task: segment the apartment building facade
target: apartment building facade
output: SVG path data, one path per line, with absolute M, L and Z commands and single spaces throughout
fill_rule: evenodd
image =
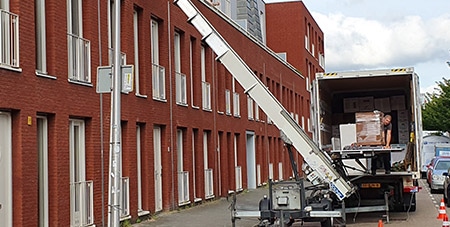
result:
M 267 29 L 267 45 L 274 51 L 280 54 L 288 62 L 298 69 L 305 78 L 310 82 L 306 83 L 309 84 L 314 80 L 316 72 L 324 72 L 325 66 L 325 56 L 324 35 L 321 29 L 302 1 L 291 1 L 289 2 L 274 2 L 266 4 L 266 26 L 269 28 L 278 28 L 276 29 Z M 282 34 L 290 34 L 288 35 L 280 35 Z M 285 15 L 281 17 L 278 15 Z M 310 90 L 309 86 L 307 89 Z
M 111 65 L 113 61 L 114 21 L 113 11 L 116 1 L 48 0 L 0 0 L 0 177 L 0 219 L 5 226 L 77 226 L 100 225 L 106 222 L 108 213 L 108 193 L 111 98 L 109 93 L 97 93 L 97 67 Z M 230 192 L 259 187 L 270 179 L 283 180 L 292 175 L 288 157 L 277 129 L 220 63 L 215 60 L 214 54 L 194 28 L 186 22 L 187 18 L 171 1 L 121 0 L 121 60 L 123 65 L 132 65 L 134 69 L 133 91 L 121 94 L 121 154 L 122 158 L 121 203 L 121 220 L 135 220 L 140 217 L 225 196 Z M 220 14 L 209 2 L 195 1 L 197 6 L 306 131 L 308 131 L 309 102 L 308 81 L 295 68 L 281 60 L 273 52 L 243 31 L 239 26 Z M 296 156 L 297 161 L 301 164 L 301 157 Z

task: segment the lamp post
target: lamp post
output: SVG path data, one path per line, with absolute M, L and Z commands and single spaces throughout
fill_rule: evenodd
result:
M 108 208 L 109 212 L 108 225 L 110 227 L 120 227 L 120 197 L 121 189 L 120 185 L 121 177 L 121 127 L 120 121 L 121 117 L 121 79 L 120 36 L 120 1 L 114 0 L 114 37 L 113 41 L 114 55 L 114 62 L 112 68 L 112 81 L 111 104 L 111 117 L 110 140 L 110 152 L 109 175 L 109 191 Z

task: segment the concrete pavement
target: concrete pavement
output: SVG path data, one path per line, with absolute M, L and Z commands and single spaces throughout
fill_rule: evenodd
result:
M 133 227 L 159 227 L 188 226 L 199 227 L 208 226 L 227 227 L 232 226 L 231 217 L 231 212 L 229 208 L 231 201 L 231 196 L 229 201 L 225 198 L 203 203 L 196 206 L 169 212 L 162 213 L 155 216 L 151 219 L 138 224 L 134 224 Z M 417 195 L 416 199 L 417 203 L 417 208 L 415 212 L 410 212 L 390 213 L 390 222 L 385 224 L 385 226 L 393 227 L 414 226 L 425 226 L 429 227 L 436 226 L 442 226 L 442 220 L 437 219 L 438 211 L 431 199 L 429 194 L 429 190 L 424 180 L 420 180 L 420 185 L 422 189 Z M 241 211 L 248 210 L 257 211 L 259 201 L 268 191 L 267 186 L 256 189 L 243 192 L 237 195 L 236 209 Z M 375 212 L 371 213 L 347 214 L 347 226 L 357 227 L 378 226 L 378 220 L 382 218 L 384 212 Z M 247 227 L 254 226 L 259 223 L 257 218 L 244 218 L 236 221 L 235 226 L 245 226 Z M 294 226 L 320 226 L 320 223 L 304 223 L 304 225 L 295 222 Z

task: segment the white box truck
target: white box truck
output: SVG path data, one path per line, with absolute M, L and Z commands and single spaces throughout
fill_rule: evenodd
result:
M 422 128 L 421 107 L 418 77 L 413 68 L 339 72 L 333 73 L 318 73 L 313 81 L 311 102 L 312 118 L 314 130 L 314 140 L 318 142 L 320 147 L 327 152 L 335 159 L 340 159 L 347 169 L 347 174 L 354 185 L 358 187 L 359 197 L 347 199 L 346 207 L 352 207 L 368 205 L 367 212 L 373 211 L 376 204 L 388 205 L 390 211 L 395 210 L 399 211 L 416 210 L 415 193 L 418 189 L 418 180 L 420 176 L 420 156 L 422 145 Z M 358 143 L 358 139 L 365 137 L 365 131 L 357 128 L 357 142 L 352 144 L 342 144 L 339 150 L 333 149 L 332 142 L 336 136 L 336 132 L 332 133 L 332 129 L 341 125 L 356 124 L 355 115 L 365 113 L 376 112 L 379 111 L 392 116 L 392 145 L 390 149 L 386 149 L 382 143 L 377 144 L 384 139 L 378 137 L 369 143 Z M 391 171 L 388 175 L 380 165 L 380 171 L 374 175 L 370 174 L 371 160 L 381 153 L 390 154 L 391 164 Z M 340 139 L 353 136 L 353 132 L 340 131 L 350 135 L 339 135 Z

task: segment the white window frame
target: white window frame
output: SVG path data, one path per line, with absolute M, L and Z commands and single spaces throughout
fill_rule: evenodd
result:
M 165 80 L 165 68 L 159 65 L 159 25 L 156 20 L 152 19 L 150 25 L 151 26 L 150 31 L 151 56 L 152 68 L 152 89 L 153 99 L 157 100 L 166 101 Z
M 248 115 L 248 119 L 250 120 L 254 120 L 254 104 L 253 106 L 254 102 L 253 100 L 248 94 L 247 97 L 247 101 Z
M 9 4 L 9 0 L 0 1 L 0 22 L 3 26 L 0 32 L 0 67 L 9 69 L 21 72 L 22 71 L 19 67 L 20 62 L 19 58 L 20 56 L 19 51 L 20 47 L 19 42 L 19 15 L 10 12 Z
M 46 39 L 46 21 L 45 0 L 36 0 L 36 56 L 36 72 L 40 74 L 48 74 L 47 70 L 47 66 Z
M 195 95 L 194 89 L 194 85 L 193 80 L 194 82 L 193 68 L 194 68 L 193 64 L 193 60 L 194 56 L 193 55 L 194 41 L 192 40 L 190 41 L 189 50 L 189 64 L 190 82 L 190 94 L 191 106 L 196 109 L 199 109 L 199 107 L 195 105 L 194 100 L 194 93 Z
M 206 48 L 203 46 L 201 46 L 200 60 L 201 64 L 201 71 L 202 91 L 202 106 L 203 110 L 207 110 L 210 111 L 211 109 L 211 88 L 210 83 L 206 81 Z
M 225 92 L 225 111 L 226 115 L 231 115 L 231 91 L 228 89 L 226 89 Z
M 133 29 L 134 49 L 134 64 L 135 84 L 135 95 L 140 96 L 147 97 L 146 95 L 141 94 L 140 85 L 140 74 L 139 53 L 139 12 L 135 9 L 134 8 L 133 15 Z
M 69 137 L 70 181 L 71 186 L 70 203 L 71 210 L 70 214 L 71 226 L 79 226 L 92 225 L 94 221 L 93 206 L 93 181 L 86 181 L 86 172 L 85 129 L 85 121 L 78 119 L 69 119 Z
M 69 81 L 74 82 L 87 83 L 91 83 L 91 69 L 90 41 L 83 38 L 83 23 L 82 0 L 67 0 L 67 11 L 68 51 L 68 75 Z M 77 6 L 77 11 L 74 12 L 75 9 L 71 8 L 74 4 L 74 2 Z M 72 26 L 75 22 L 76 27 Z
M 38 162 L 39 162 L 38 172 L 39 178 L 39 227 L 45 227 L 49 226 L 49 208 L 48 203 L 49 197 L 48 193 L 49 189 L 48 182 L 48 122 L 46 116 L 37 116 L 38 146 L 39 158 Z
M 175 67 L 176 83 L 176 103 L 180 105 L 187 105 L 187 100 L 186 81 L 186 75 L 182 73 L 181 72 L 181 37 L 180 33 L 176 32 L 174 34 L 174 63 Z

